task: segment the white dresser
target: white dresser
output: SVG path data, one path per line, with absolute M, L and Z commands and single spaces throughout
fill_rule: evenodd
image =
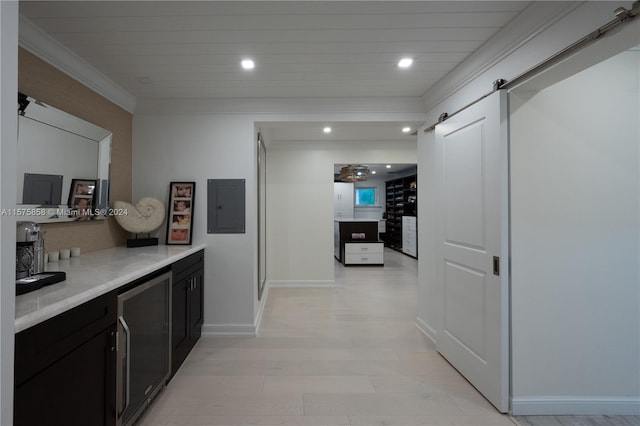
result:
M 417 257 L 417 234 L 416 217 L 412 216 L 402 216 L 402 252 L 410 256 Z
M 380 242 L 350 242 L 345 244 L 345 254 L 344 265 L 384 265 L 384 243 Z

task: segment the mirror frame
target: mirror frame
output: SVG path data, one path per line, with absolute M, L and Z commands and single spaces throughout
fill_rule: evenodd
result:
M 258 300 L 260 301 L 265 290 L 267 273 L 267 265 L 266 242 L 267 237 L 266 214 L 266 172 L 267 168 L 266 155 L 266 147 L 262 139 L 262 135 L 258 131 L 257 142 L 257 187 L 258 222 L 257 226 L 258 230 L 257 234 L 258 246 Z

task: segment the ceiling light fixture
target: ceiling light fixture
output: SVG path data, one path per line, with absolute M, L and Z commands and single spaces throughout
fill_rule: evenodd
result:
M 402 58 L 398 63 L 398 67 L 401 68 L 405 69 L 410 67 L 412 64 L 413 63 L 413 59 L 408 57 L 404 57 L 406 58 Z
M 409 127 L 404 127 L 403 129 L 402 127 L 402 132 L 404 133 L 408 133 L 411 132 L 411 128 Z
M 324 133 L 327 134 L 332 132 L 332 128 L 327 126 L 328 127 L 324 127 L 323 130 Z
M 340 180 L 343 182 L 359 182 L 366 181 L 370 172 L 368 167 L 364 165 L 350 164 L 345 166 L 340 169 Z
M 143 85 L 151 85 L 152 83 L 151 79 L 147 76 L 140 76 L 135 78 L 137 82 Z
M 245 59 L 241 61 L 241 65 L 243 69 L 247 70 L 251 70 L 255 68 L 255 64 L 253 60 L 249 59 Z
M 391 168 L 391 165 L 386 165 L 387 170 L 388 169 Z

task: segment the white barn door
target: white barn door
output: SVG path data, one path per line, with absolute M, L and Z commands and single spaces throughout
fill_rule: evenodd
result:
M 438 197 L 438 285 L 441 301 L 442 315 L 437 333 L 437 350 L 459 371 L 501 412 L 508 412 L 509 384 L 509 293 L 508 246 L 508 162 L 507 95 L 505 91 L 498 91 L 436 126 L 436 136 L 439 184 Z

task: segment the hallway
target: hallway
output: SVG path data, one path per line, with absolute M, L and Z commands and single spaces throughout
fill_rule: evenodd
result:
M 416 305 L 417 260 L 385 248 L 385 267 L 344 267 L 336 262 L 336 288 L 270 288 L 258 337 L 203 337 L 173 380 L 142 420 L 143 425 L 455 425 L 514 425 L 507 416 L 502 416 L 435 351 L 434 346 L 415 327 Z

